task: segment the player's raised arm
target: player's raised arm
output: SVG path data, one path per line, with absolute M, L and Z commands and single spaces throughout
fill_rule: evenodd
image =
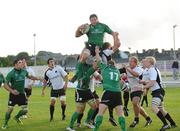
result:
M 116 35 L 117 32 L 112 31 L 111 35 L 113 36 L 113 39 L 115 42 L 116 38 L 117 33 Z
M 96 57 L 95 55 L 96 59 L 97 62 L 101 60 L 100 54 L 99 56 L 100 51 L 98 46 L 97 45 L 95 49 Z
M 121 44 L 120 41 L 119 36 L 118 38 L 119 33 L 117 32 L 112 33 L 114 34 L 114 44 L 112 48 L 113 52 L 117 51 Z
M 40 77 L 36 77 L 31 75 L 28 75 L 27 77 L 32 80 L 38 80 L 42 81 L 44 80 Z

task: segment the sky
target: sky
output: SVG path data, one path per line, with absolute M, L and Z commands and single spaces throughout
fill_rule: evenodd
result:
M 94 13 L 98 15 L 99 21 L 106 24 L 114 31 L 118 31 L 121 42 L 120 50 L 128 50 L 133 53 L 137 50 L 142 51 L 142 49 L 150 49 L 157 48 L 160 50 L 173 48 L 173 25 L 177 24 L 178 25 L 175 29 L 176 37 L 176 49 L 180 47 L 180 0 L 1 0 L 0 3 L 0 56 L 15 55 L 20 52 L 24 51 L 29 53 L 29 55 L 34 55 L 34 39 L 33 34 L 36 34 L 35 40 L 36 50 L 35 54 L 39 51 L 50 51 L 55 53 L 70 54 L 79 54 L 84 46 L 83 42 L 88 40 L 85 35 L 79 38 L 75 38 L 75 32 L 78 26 L 85 23 L 89 23 L 89 15 Z M 112 42 L 112 36 L 108 35 L 105 35 L 105 41 Z M 128 49 L 130 46 L 131 50 Z

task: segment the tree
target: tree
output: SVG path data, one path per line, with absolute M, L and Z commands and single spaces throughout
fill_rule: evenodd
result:
M 8 64 L 8 62 L 6 58 L 4 57 L 0 57 L 0 66 L 2 67 L 6 67 Z
M 64 64 L 64 66 L 76 66 L 77 63 L 77 59 L 75 57 L 71 56 L 67 56 L 65 59 Z
M 16 56 L 12 55 L 8 55 L 6 58 L 8 62 L 9 63 L 5 66 L 13 66 L 13 62 L 16 58 Z
M 29 54 L 26 52 L 22 52 L 18 53 L 16 57 L 22 59 L 20 58 L 25 58 L 28 62 L 30 59 Z

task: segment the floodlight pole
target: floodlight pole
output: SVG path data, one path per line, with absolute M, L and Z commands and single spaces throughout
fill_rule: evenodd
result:
M 37 64 L 36 59 L 36 34 L 34 32 L 33 36 L 34 40 L 34 66 L 38 65 Z
M 175 44 L 175 29 L 177 26 L 178 25 L 173 25 L 173 39 L 174 49 L 173 47 L 174 53 L 174 59 L 176 59 Z

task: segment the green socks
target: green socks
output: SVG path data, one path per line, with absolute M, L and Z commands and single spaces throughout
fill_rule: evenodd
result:
M 74 112 L 71 118 L 71 120 L 69 126 L 71 128 L 73 128 L 74 123 L 77 119 L 79 115 L 79 113 L 75 112 Z
M 93 131 L 98 131 L 99 128 L 102 123 L 103 119 L 103 116 L 99 116 L 99 114 L 96 118 L 96 122 L 95 127 Z
M 121 127 L 122 131 L 126 131 L 126 129 L 125 118 L 124 117 L 120 117 L 119 116 L 118 121 Z
M 94 110 L 90 108 L 88 112 L 87 118 L 86 121 L 88 124 L 90 122 L 94 114 L 95 110 Z
M 8 122 L 10 118 L 10 113 L 6 112 L 5 117 L 5 124 L 8 124 Z
M 20 110 L 16 116 L 14 117 L 18 118 L 22 117 L 21 116 L 26 114 L 27 112 L 27 110 Z

